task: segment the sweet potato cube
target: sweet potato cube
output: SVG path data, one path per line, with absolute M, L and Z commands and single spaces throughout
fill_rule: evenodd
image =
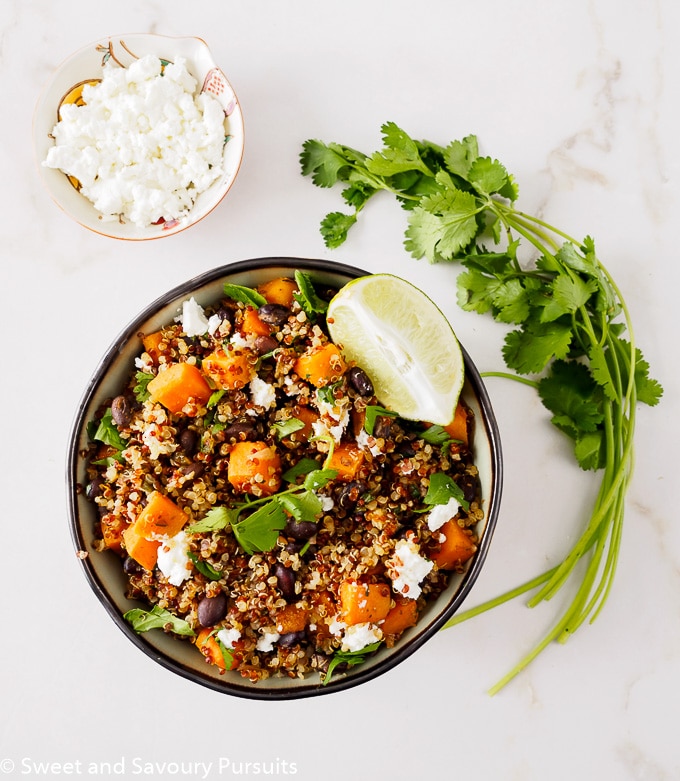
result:
M 346 364 L 337 346 L 330 342 L 323 346 L 302 354 L 297 359 L 293 367 L 295 372 L 303 379 L 308 381 L 317 387 L 322 387 L 333 383 L 339 380 L 347 369 Z
M 293 305 L 294 299 L 293 294 L 298 291 L 297 283 L 293 279 L 285 277 L 278 277 L 260 285 L 257 289 L 259 293 L 265 297 L 268 303 L 278 304 L 289 308 Z
M 337 479 L 348 481 L 354 480 L 364 462 L 364 452 L 359 446 L 349 442 L 336 445 L 326 467 L 337 471 Z
M 194 642 L 196 646 L 210 664 L 214 664 L 222 670 L 233 670 L 237 665 L 237 661 L 233 655 L 231 660 L 226 660 L 218 641 L 214 635 L 213 631 L 209 626 L 199 631 Z
M 370 584 L 352 580 L 346 580 L 341 583 L 339 592 L 341 620 L 348 625 L 352 625 L 367 622 L 376 623 L 386 618 L 390 610 L 391 596 L 391 588 L 385 583 Z
M 470 410 L 463 402 L 459 402 L 455 412 L 454 419 L 451 423 L 444 427 L 446 431 L 452 439 L 459 441 L 466 445 L 469 445 L 469 418 Z
M 160 542 L 156 540 L 149 540 L 141 535 L 135 524 L 133 524 L 125 529 L 122 534 L 125 549 L 128 555 L 145 569 L 152 572 L 155 567 L 157 560 L 157 553 Z
M 212 392 L 207 381 L 197 366 L 185 362 L 169 364 L 167 368 L 160 371 L 148 384 L 147 389 L 152 400 L 161 404 L 174 414 L 181 413 L 184 407 L 192 400 L 200 405 L 206 404 Z
M 226 351 L 219 349 L 204 358 L 202 364 L 203 371 L 215 384 L 219 389 L 230 390 L 242 388 L 250 382 L 254 375 L 254 365 L 255 361 L 254 354 L 248 350 L 240 350 Z
M 308 611 L 296 604 L 289 604 L 276 614 L 275 618 L 276 624 L 276 631 L 280 634 L 285 634 L 299 632 L 303 631 L 307 625 L 309 616 Z
M 292 410 L 292 416 L 303 423 L 303 427 L 297 430 L 288 436 L 283 438 L 283 442 L 289 444 L 296 444 L 308 441 L 313 432 L 313 425 L 319 418 L 318 412 L 307 406 L 296 405 Z
M 397 635 L 402 633 L 406 629 L 417 624 L 418 608 L 416 600 L 403 597 L 395 597 L 395 604 L 389 611 L 385 619 L 378 624 L 384 635 Z
M 107 514 L 102 517 L 100 522 L 102 538 L 106 548 L 119 553 L 122 551 L 122 547 L 123 533 L 129 524 L 126 520 L 118 516 L 111 514 Z
M 455 519 L 450 519 L 438 530 L 444 535 L 444 539 L 441 543 L 439 549 L 432 553 L 431 557 L 440 569 L 446 570 L 455 569 L 473 556 L 477 549 L 477 545 L 473 536 L 469 531 L 460 527 Z
M 154 491 L 149 494 L 147 503 L 135 521 L 134 526 L 140 535 L 150 540 L 160 536 L 172 537 L 181 531 L 188 519 L 187 514 L 168 497 L 158 491 Z
M 268 496 L 278 491 L 281 483 L 281 459 L 275 448 L 261 441 L 244 441 L 234 444 L 229 454 L 228 473 L 228 480 L 237 491 L 253 494 L 259 496 Z
M 163 339 L 162 331 L 158 331 L 150 334 L 142 335 L 142 342 L 145 350 L 153 360 L 156 363 L 160 354 L 159 346 Z
M 255 336 L 267 336 L 271 334 L 270 326 L 259 318 L 257 310 L 249 307 L 243 312 L 241 324 L 241 329 L 244 334 Z

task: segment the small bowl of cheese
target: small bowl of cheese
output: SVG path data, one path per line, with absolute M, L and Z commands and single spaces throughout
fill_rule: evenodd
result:
M 173 235 L 199 222 L 221 202 L 235 181 L 244 152 L 244 119 L 237 96 L 221 69 L 215 63 L 206 42 L 194 37 L 177 38 L 147 34 L 133 34 L 100 39 L 72 55 L 54 72 L 36 106 L 33 125 L 34 150 L 40 174 L 53 200 L 75 221 L 97 233 L 117 239 L 146 240 Z

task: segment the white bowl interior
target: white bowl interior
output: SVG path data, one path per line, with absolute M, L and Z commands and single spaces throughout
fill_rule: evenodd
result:
M 242 160 L 244 148 L 244 127 L 241 107 L 233 89 L 214 61 L 206 43 L 200 39 L 192 37 L 177 38 L 145 34 L 132 34 L 111 37 L 95 42 L 73 54 L 54 72 L 37 103 L 33 123 L 33 138 L 35 158 L 43 181 L 54 202 L 80 224 L 100 234 L 120 239 L 145 240 L 173 235 L 200 221 L 220 203 L 234 182 Z M 66 175 L 58 170 L 41 165 L 54 141 L 50 136 L 58 117 L 57 112 L 63 98 L 76 85 L 88 80 L 101 78 L 104 60 L 113 58 L 124 66 L 149 53 L 170 60 L 184 57 L 188 69 L 202 90 L 210 92 L 220 103 L 225 112 L 225 125 L 228 137 L 224 152 L 224 172 L 221 178 L 199 195 L 189 215 L 170 227 L 157 225 L 141 228 L 131 223 L 103 220 L 90 201 L 74 188 Z
M 192 645 L 156 630 L 137 636 L 122 619 L 122 613 L 136 605 L 124 597 L 125 581 L 119 557 L 112 553 L 93 553 L 95 508 L 77 487 L 85 482 L 85 463 L 77 454 L 88 446 L 86 425 L 102 402 L 118 394 L 134 366 L 134 359 L 142 350 L 139 333 L 152 332 L 176 317 L 183 301 L 191 295 L 203 306 L 222 298 L 224 281 L 254 287 L 271 278 L 283 275 L 292 276 L 296 268 L 304 268 L 321 284 L 340 287 L 357 274 L 357 270 L 335 264 L 293 259 L 274 259 L 263 261 L 249 261 L 216 270 L 174 290 L 151 306 L 123 332 L 104 357 L 86 392 L 74 426 L 68 474 L 72 531 L 76 548 L 89 554 L 82 561 L 91 585 L 116 622 L 131 639 L 160 663 L 205 685 L 234 694 L 253 698 L 300 697 L 346 687 L 383 671 L 414 651 L 450 617 L 466 596 L 480 570 L 490 542 L 498 511 L 502 479 L 499 436 L 489 401 L 478 374 L 466 353 L 466 379 L 462 396 L 475 412 L 476 426 L 474 455 L 481 483 L 485 517 L 477 529 L 481 542 L 477 553 L 463 574 L 453 575 L 446 591 L 424 611 L 417 626 L 408 629 L 394 649 L 382 648 L 365 663 L 335 676 L 327 686 L 321 686 L 318 676 L 303 681 L 273 677 L 255 684 L 248 683 L 237 671 L 220 674 L 216 667 L 207 664 Z

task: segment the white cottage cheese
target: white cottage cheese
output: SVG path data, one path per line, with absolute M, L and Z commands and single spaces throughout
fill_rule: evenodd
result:
M 434 506 L 428 515 L 427 522 L 430 530 L 435 531 L 457 515 L 461 508 L 460 503 L 451 496 L 447 504 L 439 505 Z
M 61 118 L 52 133 L 56 143 L 49 151 L 43 164 L 75 177 L 81 185 L 81 192 L 103 216 L 112 219 L 121 217 L 143 228 L 161 220 L 179 220 L 189 212 L 197 196 L 222 175 L 225 134 L 225 118 L 220 102 L 206 93 L 197 94 L 197 84 L 181 58 L 163 68 L 159 57 L 148 55 L 121 69 L 110 62 L 104 67 L 102 82 L 83 89 L 84 105 L 66 104 L 61 107 Z

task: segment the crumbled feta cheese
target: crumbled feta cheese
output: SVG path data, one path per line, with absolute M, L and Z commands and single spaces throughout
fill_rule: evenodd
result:
M 324 512 L 328 512 L 334 508 L 335 504 L 333 498 L 327 495 L 320 494 L 316 494 L 317 498 L 321 501 L 322 511 Z
M 202 307 L 195 301 L 194 296 L 182 303 L 182 313 L 180 319 L 184 333 L 190 337 L 204 335 L 208 330 L 208 320 L 205 315 Z
M 187 535 L 183 530 L 173 537 L 163 537 L 159 539 L 161 543 L 158 548 L 157 563 L 159 569 L 172 585 L 179 586 L 189 575 L 188 565 L 190 561 L 188 554 L 189 545 Z
M 375 457 L 379 456 L 382 452 L 381 448 L 376 444 L 376 440 L 371 436 L 362 428 L 360 432 L 357 434 L 356 439 L 357 445 L 362 449 L 368 450 Z
M 341 636 L 343 632 L 347 625 L 335 617 L 329 625 L 329 630 L 331 634 L 337 637 Z
M 416 599 L 421 593 L 420 584 L 434 566 L 432 562 L 420 555 L 418 547 L 413 543 L 404 539 L 396 542 L 394 553 L 388 562 L 388 571 L 391 576 L 396 575 L 393 579 L 393 586 L 394 590 L 409 598 Z
M 238 332 L 234 332 L 229 341 L 237 349 L 254 349 L 254 345 L 256 337 L 253 335 L 249 335 L 245 336 Z
M 218 314 L 213 314 L 208 320 L 207 330 L 210 335 L 214 335 L 217 331 L 221 325 L 222 319 Z
M 352 625 L 346 628 L 344 634 L 343 639 L 342 650 L 348 652 L 353 652 L 358 651 L 373 643 L 381 640 L 383 636 L 382 631 L 375 624 L 366 622 Z
M 95 85 L 87 84 L 82 92 L 83 104 L 62 105 L 59 119 L 52 132 L 55 141 L 42 165 L 59 170 L 78 179 L 81 192 L 105 218 L 114 219 L 121 216 L 138 226 L 145 227 L 160 221 L 179 220 L 188 214 L 196 198 L 222 175 L 225 134 L 225 116 L 219 101 L 207 93 L 196 94 L 198 85 L 187 69 L 183 57 L 163 67 L 158 56 L 148 55 L 137 60 L 127 68 L 120 68 L 110 61 L 103 68 L 102 80 Z
M 233 649 L 235 642 L 239 640 L 241 636 L 241 632 L 235 628 L 224 628 L 217 632 L 216 635 L 217 639 L 228 649 Z
M 428 514 L 427 523 L 431 531 L 436 531 L 448 521 L 452 519 L 460 510 L 460 504 L 455 498 L 451 497 L 447 504 L 439 505 L 435 505 Z
M 254 405 L 268 409 L 272 407 L 276 404 L 276 394 L 275 387 L 256 376 L 250 383 L 250 387 L 251 399 Z
M 256 645 L 256 649 L 263 652 L 269 652 L 273 650 L 273 644 L 280 639 L 280 634 L 276 632 L 268 632 L 265 630 L 258 639 Z
M 313 435 L 322 439 L 332 437 L 336 443 L 340 443 L 342 438 L 343 433 L 349 419 L 349 415 L 347 418 L 334 426 L 333 425 L 329 426 L 327 422 L 321 419 L 315 420 L 312 424 Z

